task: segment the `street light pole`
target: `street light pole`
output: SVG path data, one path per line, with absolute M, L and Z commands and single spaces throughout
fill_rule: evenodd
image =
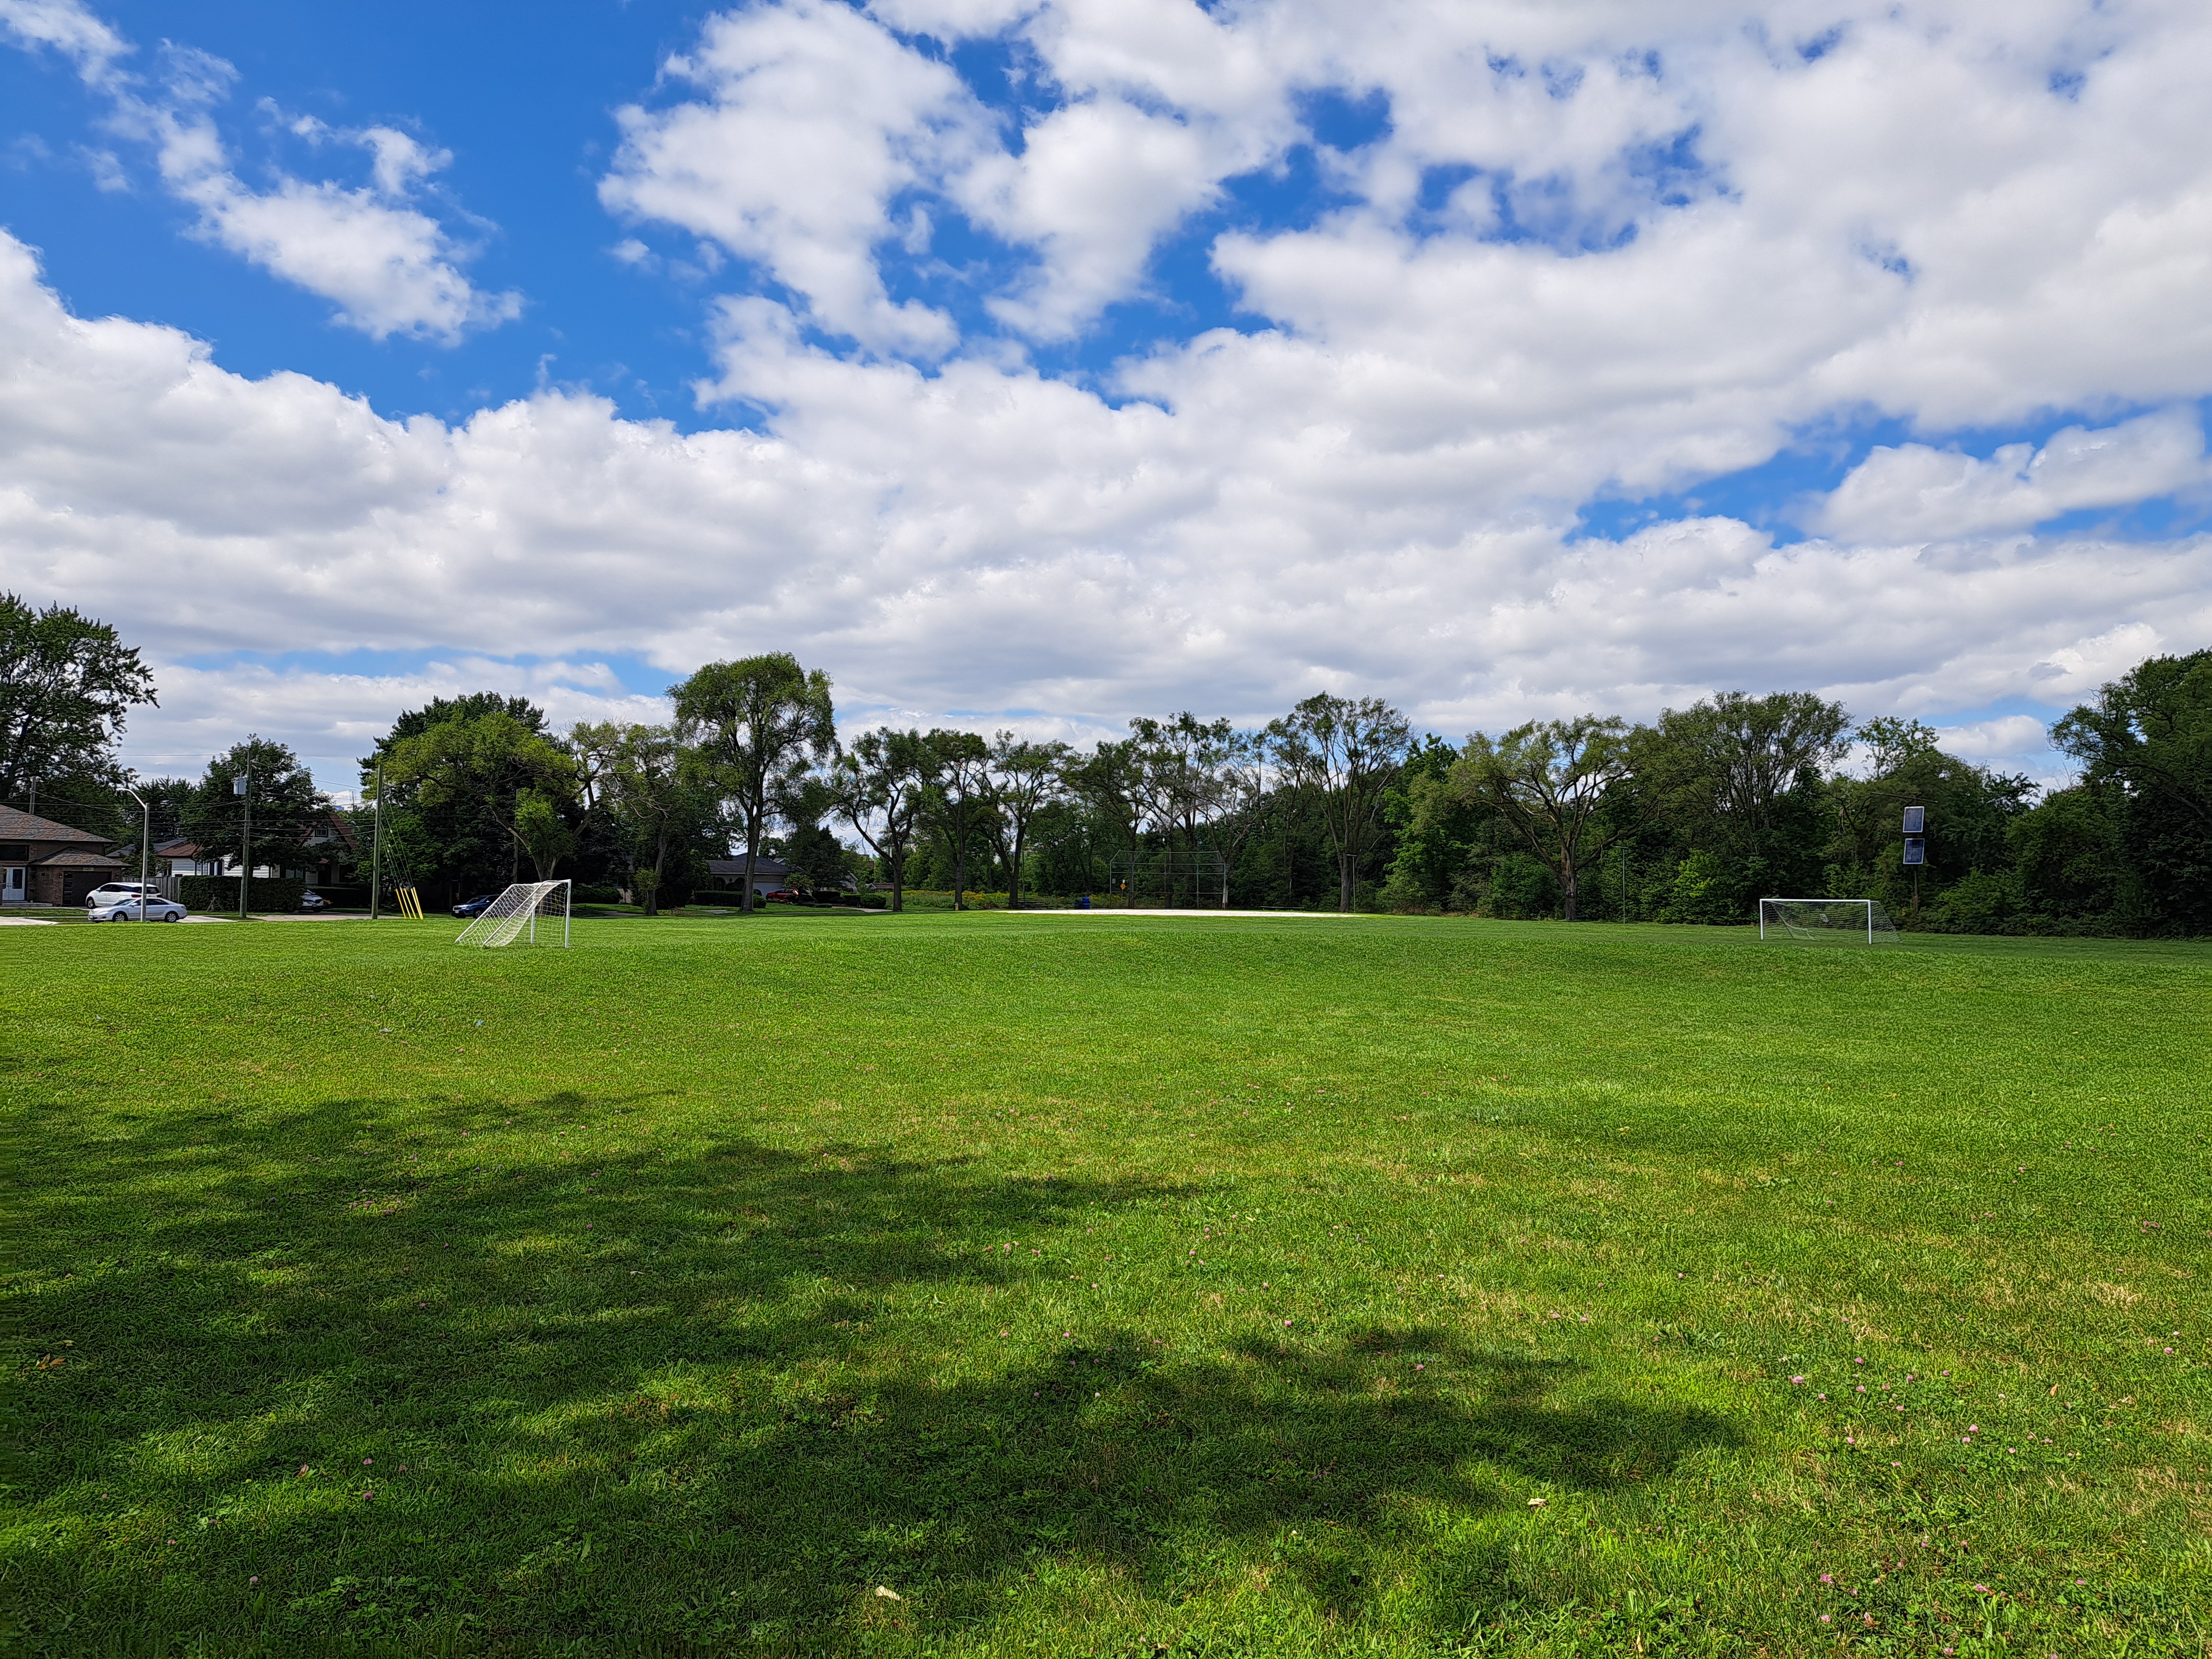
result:
M 248 890 L 251 866 L 251 813 L 250 773 L 242 773 L 234 779 L 234 793 L 242 799 L 244 805 L 238 919 L 242 921 L 247 918 Z
M 142 807 L 141 867 L 138 893 L 140 913 L 138 920 L 143 923 L 147 919 L 146 887 L 149 861 L 150 833 L 150 808 L 149 803 L 134 790 L 125 790 Z

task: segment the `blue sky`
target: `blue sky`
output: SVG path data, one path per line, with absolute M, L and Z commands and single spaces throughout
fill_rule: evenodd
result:
M 2049 3 L 1480 5 L 972 0 L 351 9 L 0 0 L 0 230 L 9 239 L 7 583 L 136 623 L 168 694 L 131 738 L 141 764 L 179 768 L 249 726 L 294 741 L 331 781 L 398 707 L 482 681 L 544 696 L 562 717 L 649 714 L 658 690 L 703 659 L 779 647 L 831 669 L 848 720 L 951 718 L 1083 735 L 1175 707 L 1259 719 L 1316 688 L 1379 690 L 1447 733 L 1593 707 L 1641 717 L 1718 689 L 1801 686 L 1943 725 L 1974 757 L 2057 776 L 2036 727 L 2142 654 L 2212 641 L 2203 428 L 2212 362 L 2203 299 L 2208 122 L 2183 67 L 2209 43 L 2192 12 Z

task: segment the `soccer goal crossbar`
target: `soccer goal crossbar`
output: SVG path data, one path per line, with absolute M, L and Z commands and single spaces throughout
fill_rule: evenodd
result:
M 571 882 L 562 880 L 510 884 L 457 939 L 455 943 L 491 948 L 517 942 L 569 947 Z
M 1759 934 L 1762 940 L 1774 935 L 1807 942 L 1862 942 L 1869 945 L 1897 942 L 1896 927 L 1878 902 L 1864 899 L 1769 897 L 1759 901 Z

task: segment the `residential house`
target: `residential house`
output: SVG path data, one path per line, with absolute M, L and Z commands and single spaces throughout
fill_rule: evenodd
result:
M 254 879 L 301 878 L 318 885 L 337 882 L 342 865 L 354 855 L 356 843 L 350 824 L 335 811 L 326 813 L 305 838 L 298 852 L 287 859 L 283 868 L 266 864 L 255 866 Z M 164 890 L 173 898 L 178 893 L 176 878 L 189 876 L 237 877 L 238 862 L 235 852 L 204 848 L 185 838 L 155 842 L 152 852 L 165 871 Z
M 756 894 L 763 894 L 798 885 L 786 860 L 763 853 L 756 857 L 753 884 Z M 744 890 L 744 859 L 711 859 L 704 860 L 715 890 L 736 893 Z M 857 890 L 857 883 L 848 874 L 842 884 L 845 890 Z
M 125 872 L 124 862 L 108 854 L 109 838 L 0 805 L 0 903 L 59 906 L 80 904 L 90 890 Z
M 784 860 L 762 853 L 756 857 L 752 887 L 757 896 L 783 889 L 791 885 L 789 867 Z M 708 859 L 705 865 L 716 890 L 739 894 L 744 888 L 744 863 L 743 859 Z

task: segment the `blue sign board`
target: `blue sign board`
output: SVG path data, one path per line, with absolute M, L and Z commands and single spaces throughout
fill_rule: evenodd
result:
M 1903 833 L 1908 836 L 1917 836 L 1923 834 L 1924 828 L 1924 807 L 1918 805 L 1910 805 L 1904 808 L 1903 821 Z
M 1919 836 L 1910 836 L 1905 839 L 1904 844 L 1903 864 L 1908 866 L 1923 866 L 1925 861 L 1925 840 Z

